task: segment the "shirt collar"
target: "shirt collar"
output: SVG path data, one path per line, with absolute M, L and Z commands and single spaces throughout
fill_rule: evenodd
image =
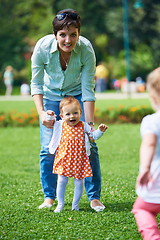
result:
M 80 44 L 79 45 L 79 40 L 78 40 L 74 49 L 72 50 L 76 53 L 78 53 L 79 46 Z
M 54 35 L 53 36 L 53 41 L 51 46 L 50 53 L 52 53 L 58 51 L 57 41 Z

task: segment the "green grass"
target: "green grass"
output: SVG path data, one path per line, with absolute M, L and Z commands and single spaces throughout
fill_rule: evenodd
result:
M 104 110 L 109 107 L 114 106 L 112 107 L 117 107 L 121 106 L 130 107 L 135 106 L 133 107 L 145 105 L 146 106 L 151 106 L 149 99 L 107 99 L 103 100 L 101 99 L 97 99 L 95 107 L 98 108 L 102 110 Z
M 143 105 L 150 106 L 150 103 L 148 99 L 108 99 L 100 100 L 102 99 L 97 99 L 95 107 L 98 108 L 102 110 L 104 110 L 109 107 L 114 106 L 112 107 L 117 107 L 122 105 L 126 107 L 131 106 L 141 106 Z M 0 104 L 0 112 L 6 112 L 15 110 L 19 112 L 30 112 L 31 110 L 31 109 L 35 108 L 34 102 L 32 101 L 1 101 Z
M 0 149 L 1 156 L 0 161 L 0 167 L 1 201 L 0 210 L 1 220 L 0 233 L 1 231 L 0 239 L 13 240 L 73 240 L 139 240 L 141 239 L 133 216 L 131 210 L 136 197 L 135 190 L 135 182 L 138 171 L 139 161 L 139 149 L 140 143 L 139 124 L 121 124 L 117 125 L 109 125 L 109 128 L 103 137 L 97 141 L 100 156 L 102 176 L 102 192 L 101 199 L 107 208 L 102 212 L 96 214 L 89 206 L 85 191 L 80 202 L 80 212 L 71 212 L 71 205 L 73 194 L 73 182 L 71 178 L 67 187 L 66 198 L 65 210 L 58 214 L 53 213 L 55 206 L 50 209 L 46 209 L 38 210 L 38 206 L 42 203 L 43 199 L 39 177 L 39 152 L 40 148 L 39 141 L 39 128 L 35 127 L 1 128 Z M 33 102 L 1 102 L 0 107 L 0 111 L 6 111 L 15 110 L 24 112 L 29 110 L 34 107 Z M 102 102 L 97 101 L 97 103 L 104 107 L 108 104 L 119 104 L 119 100 L 106 100 Z
M 35 106 L 33 101 L 1 101 L 0 104 L 0 112 L 9 112 L 13 111 L 22 112 L 28 113 L 29 112 L 33 109 L 35 109 Z
M 33 128 L 29 127 L 23 128 L 1 128 L 0 149 L 1 155 L 0 162 L 1 168 L 0 172 L 1 180 L 1 203 L 0 207 L 1 217 L 1 239 L 14 240 L 25 239 L 29 240 L 38 239 L 50 240 L 57 239 L 91 240 L 95 239 L 101 240 L 105 239 L 112 240 L 120 239 L 125 240 L 138 240 L 140 239 L 131 209 L 136 196 L 134 188 L 138 167 L 138 155 L 140 141 L 139 132 L 139 125 L 125 124 L 121 125 L 110 125 L 108 131 L 102 138 L 97 141 L 99 148 L 99 152 L 101 160 L 102 178 L 102 194 L 101 201 L 105 204 L 106 208 L 104 212 L 97 213 L 90 209 L 85 191 L 80 203 L 81 212 L 71 212 L 71 205 L 73 194 L 73 183 L 71 178 L 69 182 L 66 195 L 66 203 L 64 211 L 58 214 L 53 213 L 55 206 L 50 210 L 46 209 L 38 210 L 38 205 L 42 203 L 43 197 L 39 180 L 39 128 Z

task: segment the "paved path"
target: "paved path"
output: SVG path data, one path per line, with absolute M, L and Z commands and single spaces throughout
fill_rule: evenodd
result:
M 30 96 L 19 96 L 13 95 L 15 96 L 0 96 L 0 101 L 33 101 L 32 97 Z
M 99 99 L 122 99 L 135 98 L 139 99 L 144 98 L 148 98 L 148 93 L 129 93 L 131 94 L 125 93 L 120 93 L 116 92 L 118 93 L 96 93 L 96 98 Z
M 125 93 L 96 93 L 96 98 L 99 99 L 122 99 L 135 98 L 139 99 L 144 98 L 148 98 L 148 93 L 133 93 L 129 94 Z M 33 98 L 30 96 L 0 96 L 0 101 L 33 101 Z

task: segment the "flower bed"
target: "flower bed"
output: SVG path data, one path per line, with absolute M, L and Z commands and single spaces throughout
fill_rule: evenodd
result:
M 33 126 L 37 126 L 39 125 L 39 121 L 37 113 L 35 110 L 33 110 L 29 113 L 19 113 L 15 111 L 6 113 L 1 112 L 0 115 L 0 127 L 6 127 L 10 126 L 15 127 Z
M 129 107 L 127 108 L 121 105 L 122 106 L 116 107 L 118 108 L 110 107 L 105 110 L 106 111 L 101 111 L 98 109 L 96 109 L 95 114 L 95 122 L 100 123 L 100 122 L 109 123 L 140 123 L 143 117 L 154 112 L 152 109 L 152 108 L 145 106 L 133 107 Z
M 123 106 L 119 106 L 118 108 L 110 107 L 103 111 L 96 109 L 95 114 L 95 121 L 97 124 L 102 122 L 107 124 L 114 123 L 140 123 L 143 117 L 148 114 L 152 114 L 153 112 L 152 108 L 146 107 L 147 106 L 131 107 L 127 108 Z M 0 115 L 0 127 L 6 127 L 10 126 L 15 127 L 34 126 L 39 126 L 39 119 L 36 111 L 34 110 L 33 110 L 29 113 L 25 113 L 11 112 L 7 113 L 1 112 Z

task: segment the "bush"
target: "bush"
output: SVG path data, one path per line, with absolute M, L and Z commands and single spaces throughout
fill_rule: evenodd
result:
M 35 110 L 32 110 L 31 113 L 19 113 L 15 111 L 13 112 L 5 113 L 1 112 L 0 115 L 0 127 L 6 127 L 10 126 L 15 127 L 34 126 L 38 126 L 39 125 L 39 121 L 37 113 Z
M 135 107 L 125 107 L 121 105 L 122 106 L 116 107 L 110 107 L 105 110 L 106 111 L 101 111 L 98 109 L 96 109 L 95 114 L 95 122 L 98 124 L 102 122 L 109 124 L 112 123 L 140 123 L 143 117 L 154 112 L 153 111 L 150 107 L 143 106 Z M 2 112 L 0 114 L 0 127 L 6 127 L 10 126 L 15 127 L 34 126 L 39 126 L 39 119 L 36 110 L 33 110 L 29 113 L 19 113 L 15 111 L 6 113 Z
M 112 107 L 108 108 L 104 111 L 103 110 L 101 113 L 99 109 L 96 109 L 95 114 L 95 121 L 98 123 L 102 122 L 111 123 L 140 123 L 143 117 L 154 112 L 152 109 L 152 108 L 146 106 L 132 107 L 127 107 L 121 106 L 117 108 Z

